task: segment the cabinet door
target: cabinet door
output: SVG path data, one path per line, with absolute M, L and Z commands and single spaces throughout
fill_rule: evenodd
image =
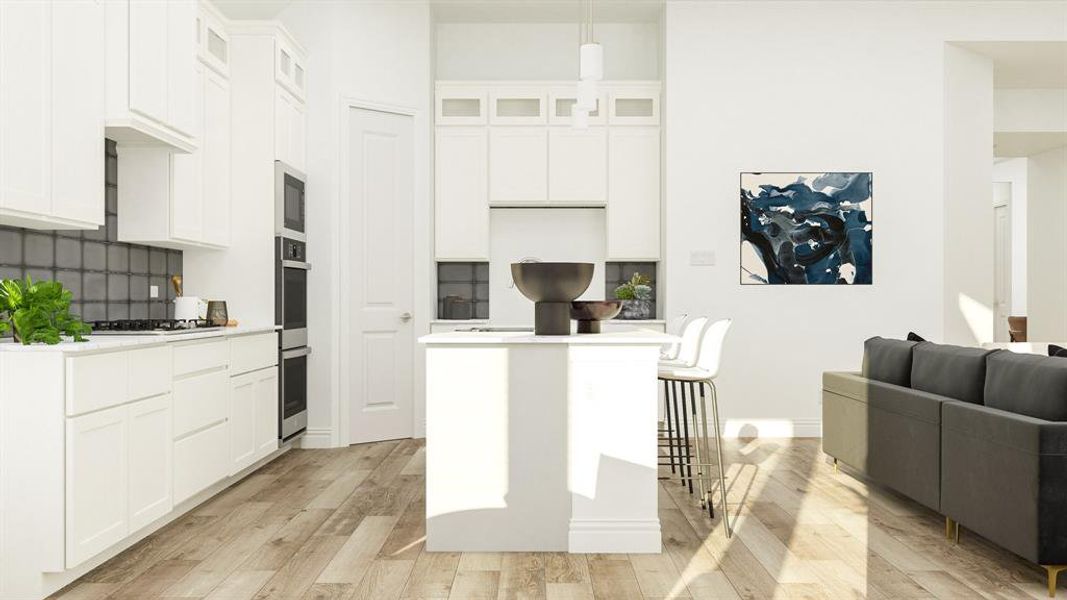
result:
M 276 89 L 275 112 L 275 159 L 295 167 L 296 156 L 294 156 L 293 149 L 296 144 L 296 123 L 298 116 L 297 100 L 287 91 L 279 86 Z
M 224 246 L 229 245 L 231 217 L 231 157 L 230 91 L 228 81 L 209 69 L 204 73 L 203 126 L 202 145 L 199 152 L 202 156 L 203 182 L 202 215 L 202 241 L 209 244 Z
M 256 394 L 256 371 L 231 378 L 230 393 L 231 410 L 230 415 L 230 455 L 231 461 L 229 473 L 234 474 L 248 467 L 255 461 L 257 453 L 257 444 L 256 429 L 257 425 L 256 414 L 257 403 Z
M 607 218 L 607 256 L 609 260 L 658 260 L 660 251 L 660 128 L 633 128 L 612 129 L 609 134 L 609 172 Z
M 452 260 L 489 260 L 488 150 L 488 137 L 485 127 L 441 127 L 436 130 L 435 157 L 435 250 L 437 259 Z
M 279 380 L 277 367 L 270 367 L 250 374 L 255 376 L 256 429 L 255 427 L 256 451 L 256 460 L 266 457 L 278 448 L 279 438 Z
M 104 142 L 105 86 L 100 83 L 104 80 L 105 45 L 104 4 L 95 0 L 69 0 L 53 3 L 52 144 L 52 164 L 57 166 L 52 173 L 52 206 L 55 217 L 99 225 L 104 224 L 104 171 L 100 166 L 104 161 Z
M 607 191 L 607 131 L 601 127 L 584 130 L 576 130 L 569 128 L 551 128 L 549 135 L 549 202 L 588 205 L 601 205 L 606 201 Z
M 545 128 L 521 127 L 497 127 L 490 130 L 489 161 L 489 191 L 491 204 L 538 204 L 547 202 L 547 132 Z
M 73 568 L 126 536 L 128 532 L 127 514 L 128 464 L 127 441 L 127 407 L 121 406 L 86 415 L 67 419 L 66 446 L 66 568 Z
M 168 64 L 168 2 L 150 2 L 130 1 L 128 9 L 129 19 L 129 108 L 160 123 L 167 124 Z
M 290 164 L 299 170 L 306 171 L 305 157 L 306 153 L 306 116 L 304 104 L 298 100 L 293 99 L 291 117 L 289 142 L 290 146 L 289 150 Z
M 133 532 L 168 513 L 172 508 L 172 455 L 171 394 L 165 394 L 131 404 L 128 408 L 128 462 L 129 466 L 128 513 L 129 532 Z
M 174 455 L 173 484 L 174 504 L 177 505 L 227 476 L 230 469 L 230 447 L 228 427 L 228 421 L 223 421 L 174 443 Z
M 171 235 L 174 239 L 195 242 L 201 241 L 204 234 L 204 156 L 202 147 L 192 153 L 182 154 L 173 154 L 171 158 L 171 208 Z M 196 111 L 195 119 L 200 123 L 204 122 L 205 69 L 201 65 L 197 65 L 198 84 L 191 90 Z
M 51 141 L 51 4 L 43 2 L 0 2 L 0 208 L 12 209 L 42 215 L 51 214 L 50 186 Z
M 199 64 L 196 58 L 197 50 L 197 9 L 196 0 L 167 0 L 166 72 L 167 76 L 167 124 L 180 132 L 197 137 L 201 135 L 198 103 L 200 94 L 196 93 L 198 77 L 196 70 Z

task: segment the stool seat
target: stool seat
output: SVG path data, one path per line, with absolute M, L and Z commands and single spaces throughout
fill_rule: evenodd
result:
M 661 362 L 658 371 L 658 378 L 690 382 L 706 381 L 713 378 L 713 374 L 709 371 L 698 367 L 677 366 L 665 365 Z

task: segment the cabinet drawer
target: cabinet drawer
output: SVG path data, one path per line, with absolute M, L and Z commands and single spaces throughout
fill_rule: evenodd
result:
M 278 361 L 278 339 L 276 333 L 267 333 L 237 337 L 230 340 L 230 375 L 233 376 L 276 365 Z
M 219 339 L 206 342 L 194 342 L 175 344 L 174 351 L 173 373 L 175 377 L 187 374 L 219 367 L 226 366 L 229 361 L 229 345 L 226 339 Z
M 134 400 L 146 398 L 171 391 L 172 369 L 172 355 L 171 348 L 167 346 L 158 347 L 132 351 L 128 353 L 129 369 L 129 399 Z
M 173 400 L 174 420 L 174 437 L 177 439 L 204 427 L 227 419 L 229 414 L 228 398 L 229 384 L 229 377 L 225 369 L 177 381 L 174 384 Z
M 224 478 L 229 472 L 229 447 L 228 422 L 223 421 L 174 444 L 174 465 L 173 500 L 176 505 Z
M 125 403 L 129 398 L 128 373 L 128 352 L 109 353 L 67 358 L 66 369 L 66 407 L 68 417 Z

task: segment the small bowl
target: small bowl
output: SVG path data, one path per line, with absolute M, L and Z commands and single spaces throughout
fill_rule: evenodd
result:
M 570 317 L 578 321 L 578 333 L 601 333 L 601 321 L 609 320 L 618 315 L 622 307 L 622 302 L 618 300 L 604 300 L 600 301 L 571 301 Z

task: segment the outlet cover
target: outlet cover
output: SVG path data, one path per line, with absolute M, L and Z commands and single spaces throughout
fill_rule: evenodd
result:
M 154 299 L 159 297 L 159 286 L 155 285 L 150 285 L 149 293 L 149 297 Z
M 716 263 L 715 251 L 704 250 L 699 251 L 691 251 L 690 256 L 690 265 L 695 266 L 714 266 Z

